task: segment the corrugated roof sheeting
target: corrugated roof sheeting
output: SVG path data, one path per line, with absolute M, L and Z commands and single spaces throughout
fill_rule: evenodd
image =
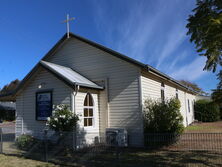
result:
M 46 68 L 53 72 L 63 79 L 64 79 L 70 83 L 70 84 L 77 85 L 85 87 L 93 88 L 98 89 L 102 89 L 104 88 L 100 86 L 91 81 L 85 77 L 76 72 L 72 69 L 68 67 L 66 67 L 52 63 L 44 61 L 40 61 L 40 64 L 44 66 Z

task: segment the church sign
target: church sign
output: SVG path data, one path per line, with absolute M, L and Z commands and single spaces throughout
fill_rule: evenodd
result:
M 44 121 L 48 119 L 47 118 L 51 116 L 52 114 L 52 92 L 50 91 L 46 92 L 37 92 L 36 95 L 36 120 Z

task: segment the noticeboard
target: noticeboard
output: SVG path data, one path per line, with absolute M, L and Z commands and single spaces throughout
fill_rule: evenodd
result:
M 43 121 L 48 120 L 46 119 L 52 115 L 52 92 L 50 91 L 46 92 L 37 92 L 36 95 L 36 120 L 40 120 Z

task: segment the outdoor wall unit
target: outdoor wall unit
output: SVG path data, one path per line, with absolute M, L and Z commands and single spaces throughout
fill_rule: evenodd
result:
M 106 140 L 107 144 L 108 144 L 112 146 L 127 147 L 128 145 L 128 135 L 126 130 L 125 129 L 117 128 L 106 128 Z

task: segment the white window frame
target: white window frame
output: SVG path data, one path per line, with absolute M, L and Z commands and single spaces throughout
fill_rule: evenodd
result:
M 83 101 L 83 125 L 84 129 L 91 129 L 95 127 L 95 102 L 92 94 L 88 92 L 88 93 L 87 92 Z M 87 97 L 87 93 L 88 94 L 93 98 L 92 99 L 93 106 L 84 106 L 84 102 L 86 97 Z M 86 109 L 92 109 L 93 111 L 93 116 L 91 116 L 85 117 L 84 114 L 84 110 Z M 85 126 L 84 123 L 84 119 L 86 118 L 92 118 L 92 126 Z
M 177 88 L 176 89 L 176 97 L 175 95 L 176 99 L 180 100 L 179 99 L 179 92 Z
M 161 92 L 160 90 L 161 94 L 161 101 L 164 102 L 166 100 L 165 95 L 165 83 L 163 82 L 161 82 Z M 162 93 L 163 91 L 163 95 Z

